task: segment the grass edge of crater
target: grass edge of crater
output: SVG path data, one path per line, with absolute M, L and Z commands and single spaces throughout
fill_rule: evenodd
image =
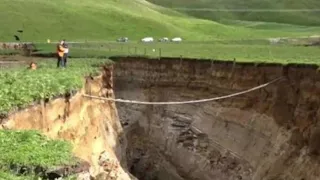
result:
M 99 72 L 99 68 L 104 64 L 109 64 L 113 62 L 108 59 L 71 59 L 68 64 L 70 66 L 65 69 L 56 69 L 56 61 L 52 61 L 48 60 L 39 62 L 38 69 L 34 71 L 28 70 L 25 68 L 18 68 L 13 71 L 9 69 L 0 72 L 0 83 L 2 84 L 0 94 L 2 101 L 0 101 L 0 114 L 6 115 L 28 107 L 38 100 L 48 98 L 50 99 L 62 94 L 82 88 L 84 82 L 83 81 L 84 77 L 88 75 L 97 75 Z
M 0 157 L 0 171 L 9 176 L 18 176 L 12 170 L 12 166 L 34 168 L 39 167 L 46 168 L 44 169 L 65 165 L 72 165 L 77 162 L 72 154 L 72 147 L 71 143 L 64 140 L 54 140 L 49 138 L 42 134 L 38 131 L 34 130 L 0 130 L 0 150 L 2 153 Z M 27 174 L 27 176 L 32 176 L 32 174 Z

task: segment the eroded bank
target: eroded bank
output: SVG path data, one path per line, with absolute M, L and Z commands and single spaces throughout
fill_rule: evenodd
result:
M 300 65 L 256 64 L 250 63 L 234 64 L 230 62 L 215 62 L 195 60 L 166 59 L 156 60 L 149 60 L 141 58 L 115 58 L 116 63 L 114 68 L 115 94 L 117 98 L 147 101 L 179 101 L 200 99 L 225 95 L 251 88 L 283 76 L 284 79 L 265 88 L 239 96 L 219 101 L 198 104 L 178 105 L 141 105 L 117 103 L 119 115 L 128 138 L 128 150 L 127 155 L 129 167 L 136 176 L 141 179 L 173 179 L 208 180 L 217 179 L 221 180 L 248 179 L 260 180 L 264 179 L 303 180 L 311 180 L 320 178 L 319 154 L 320 140 L 319 122 L 320 116 L 320 76 L 316 66 Z
M 136 179 L 127 171 L 126 152 L 126 140 L 118 116 L 117 110 L 114 103 L 106 101 L 92 99 L 83 97 L 82 94 L 89 94 L 97 96 L 110 97 L 114 97 L 112 86 L 112 66 L 107 66 L 103 68 L 101 75 L 94 77 L 86 77 L 84 83 L 84 87 L 78 92 L 74 94 L 65 94 L 64 96 L 49 100 L 45 100 L 40 103 L 25 109 L 10 113 L 8 117 L 1 124 L 0 128 L 17 130 L 22 129 L 26 130 L 31 129 L 39 130 L 44 134 L 51 138 L 55 138 L 64 139 L 70 141 L 74 147 L 73 154 L 89 164 L 91 169 L 77 170 L 82 173 L 79 179 L 86 180 L 91 176 L 97 180 L 113 179 L 114 180 L 127 180 Z M 85 170 L 89 170 L 89 172 L 84 172 Z

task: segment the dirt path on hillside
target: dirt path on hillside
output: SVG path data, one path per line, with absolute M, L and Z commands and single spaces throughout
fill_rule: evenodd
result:
M 37 57 L 27 57 L 19 55 L 12 55 L 8 56 L 4 55 L 0 55 L 0 68 L 6 68 L 23 67 L 28 67 L 31 62 L 37 62 L 44 59 Z

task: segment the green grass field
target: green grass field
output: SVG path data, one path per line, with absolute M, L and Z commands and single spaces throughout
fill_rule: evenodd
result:
M 45 98 L 50 98 L 57 95 L 61 95 L 72 90 L 77 90 L 83 86 L 83 77 L 86 75 L 97 73 L 99 69 L 98 68 L 101 64 L 109 61 L 101 59 L 77 59 L 68 63 L 68 68 L 66 69 L 56 68 L 56 61 L 51 59 L 39 62 L 37 71 L 30 70 L 25 67 L 18 67 L 14 69 L 2 69 L 0 73 L 0 82 L 1 86 L 0 91 L 0 113 L 5 114 L 11 110 L 19 108 L 23 108 L 35 101 Z
M 108 58 L 111 56 L 145 56 L 154 58 L 163 57 L 176 57 L 218 60 L 233 60 L 235 57 L 237 62 L 266 62 L 286 64 L 290 63 L 309 64 L 320 64 L 319 58 L 319 47 L 309 47 L 290 45 L 285 44 L 271 45 L 267 42 L 263 40 L 256 40 L 254 41 L 234 41 L 199 43 L 194 42 L 188 43 L 107 43 L 94 43 L 74 44 L 70 45 L 70 51 L 69 55 L 73 58 Z M 37 47 L 41 50 L 37 53 L 43 54 L 50 53 L 54 53 L 55 48 L 55 44 L 38 44 Z
M 70 143 L 64 141 L 58 140 L 52 140 L 47 138 L 38 132 L 36 131 L 22 131 L 0 130 L 0 149 L 1 153 L 0 160 L 0 179 L 7 180 L 30 180 L 37 179 L 36 177 L 41 174 L 35 174 L 33 170 L 37 167 L 41 167 L 45 169 L 63 165 L 71 165 L 75 162 L 72 157 L 72 147 Z M 21 174 L 17 171 L 22 167 L 26 167 L 28 169 L 25 174 Z
M 25 176 L 20 176 L 14 175 L 11 173 L 5 172 L 1 172 L 0 170 L 0 180 L 38 180 L 38 177 L 35 177 L 31 175 Z M 75 180 L 78 178 L 74 177 L 70 176 L 72 177 L 65 177 L 64 180 Z
M 307 0 L 303 1 L 293 0 L 284 0 L 280 1 L 272 0 L 247 0 L 243 1 L 235 0 L 201 0 L 197 1 L 191 0 L 149 0 L 150 2 L 174 9 L 181 12 L 200 18 L 208 19 L 222 22 L 226 20 L 243 20 L 247 21 L 270 22 L 274 25 L 274 22 L 288 24 L 312 26 L 319 26 L 320 24 L 319 10 L 320 6 L 320 1 L 314 0 Z M 249 10 L 244 12 L 230 11 L 217 11 L 218 9 L 241 10 Z M 306 12 L 298 11 L 291 11 L 294 10 L 300 10 L 298 9 L 318 10 L 316 11 L 310 11 Z M 258 9 L 266 11 L 257 12 Z
M 245 27 L 224 25 L 213 21 L 194 18 L 167 8 L 160 7 L 142 0 L 97 0 L 93 1 L 81 0 L 57 0 L 53 1 L 45 0 L 2 0 L 0 7 L 0 16 L 5 17 L 0 19 L 1 28 L 0 35 L 0 41 L 14 41 L 13 35 L 18 34 L 22 41 L 37 41 L 46 42 L 47 39 L 56 40 L 63 38 L 72 41 L 97 40 L 97 41 L 114 40 L 119 37 L 126 36 L 133 40 L 137 40 L 146 36 L 151 36 L 158 38 L 165 36 L 169 37 L 180 36 L 187 40 L 208 41 L 219 39 L 235 39 L 262 38 L 282 36 L 291 36 L 313 35 L 318 29 L 309 29 L 305 31 L 293 31 L 289 29 L 254 29 Z M 16 33 L 17 29 L 24 29 L 23 34 Z
M 237 62 L 255 62 L 260 63 L 265 62 L 286 64 L 290 63 L 307 64 L 316 64 L 320 65 L 319 56 L 319 47 L 315 46 L 311 47 L 284 44 L 270 45 L 270 43 L 264 40 L 254 40 L 248 41 L 229 41 L 198 43 L 194 42 L 186 43 L 146 43 L 148 44 L 140 43 L 91 43 L 71 44 L 69 55 L 71 58 L 70 62 L 79 61 L 75 58 L 85 59 L 86 58 L 92 59 L 101 58 L 107 59 L 113 56 L 141 56 L 155 58 L 163 57 L 190 58 L 213 60 L 228 60 L 232 61 L 235 57 Z M 36 44 L 39 51 L 34 53 L 34 55 L 55 55 L 55 44 Z M 14 51 L 10 51 L 10 53 L 19 53 Z M 3 51 L 1 52 L 5 54 L 9 52 Z

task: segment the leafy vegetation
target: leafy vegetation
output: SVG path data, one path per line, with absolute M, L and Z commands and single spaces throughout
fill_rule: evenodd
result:
M 244 27 L 235 27 L 221 24 L 216 22 L 194 18 L 167 8 L 160 7 L 143 0 L 97 0 L 93 1 L 81 0 L 57 0 L 53 1 L 33 0 L 21 0 L 17 1 L 7 0 L 2 0 L 0 8 L 0 16 L 9 18 L 0 18 L 1 27 L 0 36 L 0 41 L 14 41 L 14 34 L 19 35 L 22 41 L 33 41 L 46 42 L 47 39 L 56 40 L 63 38 L 72 41 L 93 41 L 114 40 L 119 37 L 126 36 L 131 40 L 137 40 L 146 36 L 152 36 L 158 38 L 165 36 L 168 37 L 180 36 L 188 40 L 203 40 L 205 41 L 219 39 L 235 39 L 262 38 L 278 36 L 296 36 L 313 34 L 316 30 L 308 31 L 297 31 L 297 32 L 281 30 L 267 30 L 261 29 L 255 30 Z M 25 31 L 22 33 L 17 33 L 18 28 Z M 272 13 L 272 15 L 278 18 L 277 13 Z M 313 19 L 307 15 L 308 19 L 303 20 Z
M 12 173 L 0 171 L 0 180 L 38 180 L 40 179 L 36 176 L 31 175 L 19 176 L 13 175 Z M 67 176 L 69 177 L 64 177 L 64 180 L 75 180 L 78 178 L 74 176 Z
M 56 68 L 56 61 L 52 60 L 43 61 L 38 63 L 38 69 L 34 71 L 24 68 L 18 68 L 14 71 L 10 70 L 2 70 L 0 73 L 0 82 L 1 86 L 0 91 L 0 112 L 5 113 L 16 108 L 22 108 L 31 103 L 42 98 L 50 98 L 56 95 L 62 94 L 68 91 L 72 90 L 76 90 L 82 87 L 82 78 L 90 73 L 96 73 L 98 70 L 97 65 L 108 61 L 101 59 L 77 59 L 75 60 L 69 60 L 67 69 Z
M 5 113 L 16 108 L 22 108 L 31 103 L 42 98 L 49 98 L 72 90 L 76 90 L 82 86 L 82 76 L 98 72 L 98 66 L 109 61 L 101 59 L 75 59 L 69 60 L 67 69 L 56 68 L 56 61 L 51 59 L 38 62 L 38 68 L 35 72 L 24 67 L 18 67 L 0 70 L 0 81 L 1 85 L 0 90 L 0 109 L 1 113 Z M 50 140 L 36 131 L 22 131 L 0 130 L 0 151 L 2 152 L 0 158 L 0 179 L 13 180 L 32 180 L 37 179 L 38 174 L 34 174 L 32 169 L 39 167 L 46 169 L 57 166 L 66 165 L 70 165 L 77 162 L 72 155 L 72 148 L 71 144 L 65 141 L 57 140 Z M 23 166 L 28 168 L 27 174 L 23 175 L 18 172 Z M 68 177 L 69 180 L 75 179 L 75 177 Z
M 35 178 L 31 176 L 19 176 L 13 175 L 13 174 L 8 172 L 0 171 L 0 179 L 3 180 L 35 180 Z
M 5 167 L 9 165 L 25 166 L 29 166 L 36 167 L 38 166 L 47 168 L 59 165 L 68 165 L 72 160 L 72 153 L 71 155 L 72 148 L 70 144 L 64 141 L 58 140 L 51 140 L 42 135 L 36 131 L 22 131 L 0 130 L 0 149 L 1 153 L 0 160 L 0 166 Z
M 70 165 L 75 163 L 72 154 L 72 148 L 71 144 L 65 141 L 59 140 L 53 140 L 49 139 L 37 131 L 29 130 L 25 131 L 0 130 L 0 149 L 1 153 L 0 160 L 0 179 L 13 180 L 33 180 L 35 175 L 34 172 L 27 172 L 27 174 L 19 174 L 22 172 L 18 172 L 19 168 L 25 167 L 31 169 L 35 168 L 40 167 L 45 169 L 57 166 L 66 165 Z

